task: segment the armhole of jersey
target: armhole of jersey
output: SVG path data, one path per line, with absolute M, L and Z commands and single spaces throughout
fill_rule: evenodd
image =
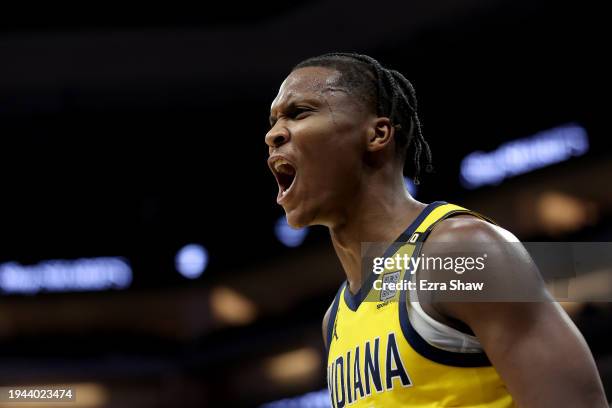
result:
M 460 367 L 481 367 L 492 366 L 484 351 L 468 346 L 465 351 L 452 351 L 441 348 L 431 344 L 419 334 L 412 324 L 409 317 L 407 301 L 408 291 L 402 290 L 400 296 L 399 313 L 400 325 L 404 336 L 413 349 L 422 356 L 428 359 L 441 364 Z M 457 209 L 450 211 L 431 224 L 421 235 L 418 240 L 412 257 L 419 256 L 424 242 L 431 231 L 437 224 L 443 220 L 456 215 L 467 214 L 472 215 L 497 225 L 494 221 L 475 212 L 465 209 Z M 432 326 L 448 334 L 457 336 L 458 341 L 462 341 L 462 344 L 471 343 L 470 338 L 475 339 L 475 337 L 446 325 L 427 315 L 425 316 L 420 316 L 424 323 L 428 323 Z M 406 280 L 409 275 L 405 274 L 403 279 Z M 422 314 L 426 314 L 426 312 L 421 309 Z
M 418 334 L 432 346 L 453 352 L 462 353 L 479 353 L 483 352 L 482 346 L 478 340 L 473 334 L 469 334 L 440 322 L 425 312 L 418 301 L 410 301 L 408 305 L 408 318 L 412 326 Z
M 326 335 L 327 341 L 326 347 L 328 355 L 331 347 L 331 343 L 333 338 L 333 331 L 335 324 L 339 302 L 344 288 L 347 282 L 344 282 L 340 287 L 334 299 L 330 312 L 329 319 L 327 325 L 327 331 Z

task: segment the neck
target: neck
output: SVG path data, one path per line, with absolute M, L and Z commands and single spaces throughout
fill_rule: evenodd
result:
M 392 243 L 418 215 L 426 205 L 417 201 L 410 196 L 406 190 L 401 172 L 394 172 L 394 174 L 375 174 L 365 178 L 361 186 L 360 191 L 351 199 L 351 203 L 343 208 L 342 213 L 335 219 L 342 220 L 329 227 L 333 246 L 346 274 L 350 292 L 357 293 L 363 283 L 363 279 L 361 267 L 362 243 Z

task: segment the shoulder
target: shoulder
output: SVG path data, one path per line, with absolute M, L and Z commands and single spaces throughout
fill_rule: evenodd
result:
M 323 318 L 322 325 L 322 335 L 324 344 L 327 349 L 329 347 L 328 342 L 328 332 L 329 322 L 333 307 L 334 302 L 332 302 L 325 313 Z
M 475 216 L 462 214 L 439 222 L 432 231 L 423 245 L 422 254 L 432 257 L 450 257 L 463 263 L 465 259 L 481 257 L 483 268 L 467 270 L 463 269 L 460 275 L 454 272 L 424 271 L 419 270 L 422 279 L 435 279 L 445 281 L 449 287 L 452 282 L 471 283 L 473 287 L 481 283 L 483 289 L 473 292 L 458 291 L 450 292 L 438 292 L 425 295 L 421 298 L 442 316 L 458 320 L 471 326 L 475 320 L 483 322 L 483 315 L 492 312 L 498 313 L 500 308 L 507 308 L 518 300 L 530 300 L 535 301 L 549 299 L 540 274 L 528 251 L 514 234 L 499 226 Z
M 487 259 L 487 267 L 484 273 L 478 277 L 483 278 L 493 278 L 497 275 L 505 275 L 509 270 L 516 271 L 524 271 L 534 278 L 534 265 L 530 255 L 517 237 L 509 231 L 493 223 L 474 215 L 462 214 L 441 221 L 433 228 L 424 243 L 422 252 L 433 255 L 458 257 L 462 256 L 466 257 L 484 255 Z
M 427 242 L 462 243 L 467 240 L 471 242 L 492 243 L 519 242 L 518 238 L 513 234 L 507 230 L 501 227 L 476 216 L 467 214 L 464 214 L 442 220 L 432 231 L 429 236 Z
M 432 230 L 423 246 L 423 251 L 435 255 L 450 254 L 456 256 L 475 256 L 482 253 L 488 255 L 486 274 L 481 274 L 480 278 L 489 279 L 507 275 L 508 271 L 512 271 L 514 277 L 520 276 L 522 271 L 527 275 L 523 277 L 538 278 L 539 274 L 534 269 L 535 265 L 530 255 L 518 238 L 511 232 L 491 222 L 470 214 L 463 214 L 440 221 Z
M 324 315 L 322 323 L 322 331 L 323 341 L 326 348 L 329 348 L 329 339 L 331 336 L 331 329 L 330 324 L 334 324 L 338 310 L 341 297 L 342 297 L 346 282 L 343 282 L 340 286 L 330 305 Z

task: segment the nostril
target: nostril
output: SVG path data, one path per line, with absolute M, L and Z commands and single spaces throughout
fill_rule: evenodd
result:
M 281 135 L 278 135 L 273 139 L 273 143 L 275 147 L 277 147 L 281 145 L 285 142 L 285 137 Z
M 286 143 L 290 140 L 290 134 L 287 128 L 277 127 L 279 128 L 272 129 L 266 134 L 265 139 L 266 144 L 271 148 L 277 148 Z

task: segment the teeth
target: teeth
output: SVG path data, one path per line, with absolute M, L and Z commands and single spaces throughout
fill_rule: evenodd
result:
M 274 167 L 277 172 L 283 172 L 282 166 L 286 164 L 289 165 L 289 163 L 285 160 L 281 158 L 281 159 L 276 160 L 274 163 Z

